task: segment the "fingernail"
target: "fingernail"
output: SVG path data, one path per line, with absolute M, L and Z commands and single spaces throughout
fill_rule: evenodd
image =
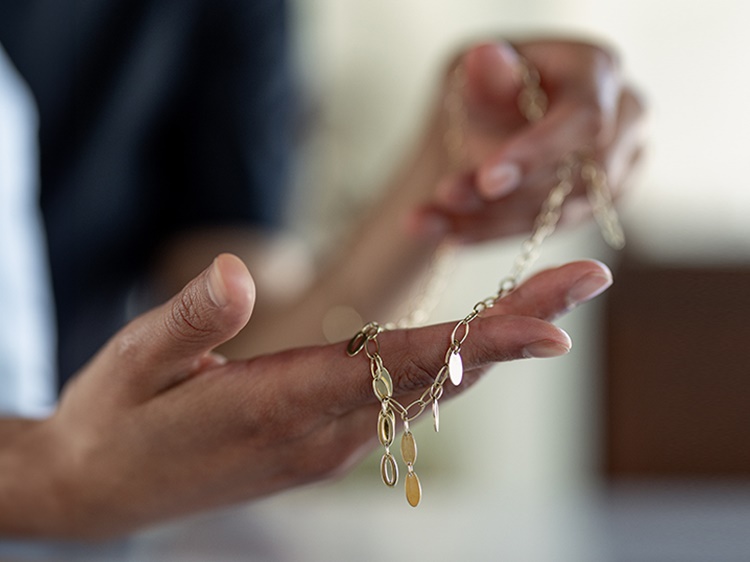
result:
M 229 361 L 227 357 L 223 355 L 216 352 L 212 352 L 206 356 L 206 361 L 212 365 L 217 366 L 221 366 L 226 365 Z
M 547 358 L 556 357 L 567 354 L 570 350 L 572 346 L 572 342 L 567 334 L 561 330 L 561 331 L 568 339 L 567 345 L 558 341 L 548 340 L 542 340 L 526 345 L 523 351 L 523 356 L 527 358 Z
M 501 93 L 508 91 L 509 87 L 514 87 L 514 76 L 506 70 L 510 69 L 514 69 L 518 61 L 518 57 L 514 50 L 506 43 L 493 43 L 484 47 L 480 52 L 489 68 L 485 73 L 485 78 L 492 91 Z
M 521 179 L 521 170 L 518 165 L 511 163 L 501 163 L 491 168 L 480 176 L 479 187 L 480 193 L 485 197 L 489 199 L 497 199 L 513 191 L 519 186 Z
M 567 295 L 566 300 L 569 310 L 580 304 L 590 300 L 603 292 L 612 285 L 613 281 L 611 273 L 607 268 L 600 272 L 592 273 L 586 275 L 581 278 L 572 286 Z
M 211 352 L 194 360 L 190 371 L 194 373 L 217 367 L 222 366 L 228 363 L 228 359 L 224 356 L 214 352 Z
M 222 307 L 226 305 L 228 301 L 226 288 L 217 264 L 217 260 L 215 259 L 212 264 L 208 273 L 207 289 L 212 302 L 218 307 Z

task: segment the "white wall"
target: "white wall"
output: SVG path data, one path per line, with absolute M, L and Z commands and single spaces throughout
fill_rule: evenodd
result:
M 326 133 L 318 149 L 328 162 L 322 182 L 339 195 L 344 186 L 355 189 L 354 201 L 365 188 L 378 186 L 417 125 L 437 75 L 447 56 L 469 38 L 547 30 L 597 37 L 615 46 L 623 56 L 625 73 L 637 84 L 649 101 L 651 138 L 646 165 L 626 207 L 632 242 L 661 260 L 748 260 L 750 253 L 750 184 L 746 170 L 750 145 L 750 74 L 748 70 L 750 5 L 739 0 L 717 0 L 710 2 L 667 0 L 631 0 L 623 3 L 598 0 L 530 0 L 520 1 L 474 0 L 450 1 L 412 0 L 297 0 L 305 74 L 318 96 Z

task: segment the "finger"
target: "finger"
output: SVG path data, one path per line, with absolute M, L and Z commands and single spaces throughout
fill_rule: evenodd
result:
M 472 217 L 486 207 L 486 203 L 476 193 L 474 173 L 457 173 L 445 177 L 436 186 L 434 200 L 417 206 L 406 213 L 403 224 L 405 231 L 413 236 L 425 239 L 442 239 L 448 231 L 456 229 L 451 224 L 453 215 Z
M 524 124 L 525 119 L 518 109 L 517 99 L 522 85 L 519 70 L 520 60 L 517 52 L 508 42 L 499 41 L 478 45 L 467 51 L 463 57 L 462 62 L 465 75 L 465 85 L 463 96 L 470 117 L 475 124 L 481 127 L 483 124 L 495 126 L 514 127 Z
M 433 204 L 448 209 L 452 212 L 457 213 L 471 213 L 482 209 L 485 203 L 478 195 L 475 188 L 475 178 L 473 173 L 467 173 L 463 172 L 447 176 L 440 181 L 436 187 L 435 195 Z
M 570 152 L 580 150 L 596 151 L 610 142 L 615 129 L 619 96 L 621 88 L 619 74 L 613 59 L 606 51 L 588 45 L 563 43 L 557 46 L 519 48 L 520 52 L 537 67 L 542 77 L 542 86 L 549 97 L 549 109 L 542 119 L 524 128 L 501 145 L 494 154 L 481 164 L 478 171 L 478 191 L 489 199 L 501 197 L 504 191 L 498 187 L 499 172 L 514 165 L 520 169 L 522 179 L 537 169 L 557 164 Z
M 517 52 L 507 43 L 501 41 L 479 45 L 468 51 L 463 58 L 463 66 L 465 73 L 465 83 L 463 95 L 467 121 L 464 125 L 472 129 L 471 157 L 468 165 L 475 166 L 494 154 L 497 132 L 517 130 L 526 124 L 525 118 L 519 110 L 517 101 L 522 85 L 519 70 L 520 60 Z M 510 162 L 499 163 L 486 173 L 485 181 L 480 185 L 490 188 L 490 192 L 475 191 L 475 197 L 481 201 L 483 198 L 492 200 L 505 196 L 519 187 L 522 177 L 522 170 L 516 163 Z
M 537 323 L 533 320 L 548 320 L 559 316 L 602 293 L 612 284 L 612 272 L 603 264 L 593 260 L 584 260 L 539 272 L 484 314 L 484 318 L 506 318 L 512 327 L 488 334 L 478 335 L 472 323 L 467 343 L 473 339 L 477 356 L 469 355 L 463 358 L 466 372 L 485 366 L 489 363 L 528 357 L 553 357 L 567 352 L 570 348 L 570 338 L 562 330 L 546 322 Z M 399 353 L 392 350 L 388 340 L 393 334 L 382 334 L 379 338 L 386 365 L 394 379 L 396 391 L 404 393 L 425 389 L 432 382 L 443 364 L 445 353 L 450 343 L 450 332 L 445 328 L 435 328 L 445 334 L 441 337 L 431 334 L 425 337 L 420 330 L 404 332 L 403 339 L 412 343 L 404 345 L 402 363 L 391 363 L 389 357 Z M 417 361 L 418 353 L 431 348 L 426 365 Z M 463 356 L 468 346 L 464 345 L 462 351 Z M 503 335 L 494 341 L 490 337 Z
M 620 137 L 625 129 L 621 128 L 622 106 L 618 113 L 619 75 L 614 58 L 608 52 L 591 45 L 561 42 L 553 44 L 531 43 L 519 47 L 526 58 L 536 63 L 544 75 L 544 86 L 553 102 L 545 118 L 535 125 L 522 127 L 514 137 L 498 146 L 495 140 L 476 153 L 485 159 L 476 174 L 445 180 L 437 191 L 434 201 L 416 211 L 414 223 L 420 225 L 440 225 L 440 231 L 455 233 L 462 242 L 475 242 L 494 237 L 527 231 L 543 199 L 556 181 L 556 171 L 563 157 L 582 146 L 593 147 L 592 137 L 601 144 L 593 156 L 603 162 L 607 159 L 619 164 L 617 171 L 628 172 L 632 159 L 623 149 Z M 472 99 L 473 112 L 481 104 L 476 100 L 494 100 L 504 112 L 518 115 L 517 100 L 519 88 L 512 78 L 513 70 L 507 68 L 515 62 L 507 44 L 490 44 L 471 49 L 464 58 L 467 77 L 465 98 Z M 523 149 L 516 162 L 506 156 L 497 161 L 498 154 L 507 149 L 513 155 L 514 146 Z M 584 196 L 581 186 L 577 185 L 570 197 L 571 202 Z M 617 115 L 617 127 L 612 127 L 613 115 Z M 502 197 L 502 206 L 492 203 Z M 467 177 L 475 183 L 467 186 Z M 467 193 L 474 190 L 473 198 Z
M 644 120 L 645 106 L 638 94 L 630 88 L 625 88 L 620 98 L 617 123 L 617 131 L 610 145 L 605 148 L 605 153 L 597 158 L 601 163 L 606 171 L 606 187 L 609 191 L 612 199 L 616 200 L 622 193 L 624 187 L 638 168 L 644 152 Z M 587 197 L 572 197 L 566 202 L 560 222 L 563 227 L 569 224 L 579 224 L 590 218 L 593 213 L 590 202 Z
M 554 357 L 567 353 L 572 346 L 570 338 L 563 330 L 543 320 L 521 316 L 497 316 L 476 319 L 471 325 L 470 333 L 461 349 L 464 369 L 468 372 L 495 363 L 534 357 Z M 385 333 L 380 336 L 381 353 L 386 368 L 392 377 L 395 397 L 422 391 L 433 383 L 444 363 L 446 352 L 450 345 L 450 336 L 456 323 L 448 323 L 412 330 Z M 359 367 L 349 367 L 352 387 L 356 392 L 351 398 L 354 404 L 362 404 L 372 401 L 374 397 L 368 362 L 364 357 L 358 359 Z
M 610 145 L 606 147 L 606 156 L 602 158 L 606 169 L 610 186 L 614 197 L 618 194 L 620 188 L 635 168 L 635 164 L 643 153 L 645 123 L 643 117 L 645 110 L 645 106 L 639 94 L 631 88 L 625 88 L 619 100 L 617 119 L 617 131 Z
M 530 316 L 547 320 L 551 320 L 596 297 L 612 285 L 613 279 L 611 272 L 605 264 L 594 260 L 584 260 L 566 264 L 562 266 L 537 273 L 500 301 L 491 309 L 485 315 L 500 315 L 505 314 Z
M 293 412 L 298 419 L 320 424 L 322 417 L 338 417 L 366 405 L 376 404 L 368 358 L 363 351 L 352 358 L 346 354 L 347 342 L 324 346 L 292 350 L 253 359 L 243 363 L 230 363 L 224 368 L 243 390 L 235 393 L 237 416 L 252 417 L 258 413 L 247 409 L 249 393 L 261 392 L 275 396 L 273 404 L 263 410 L 263 415 L 272 425 L 278 416 L 279 423 Z M 497 362 L 530 357 L 551 357 L 567 353 L 572 345 L 569 336 L 560 328 L 540 319 L 516 316 L 494 316 L 475 320 L 471 325 L 471 333 L 461 350 L 466 372 Z M 382 359 L 393 380 L 394 396 L 402 396 L 425 389 L 431 385 L 443 364 L 454 322 L 413 329 L 384 332 L 378 337 Z M 186 384 L 201 384 L 202 376 Z
M 483 202 L 477 210 L 471 211 L 440 203 L 429 203 L 413 210 L 413 215 L 424 225 L 441 224 L 441 234 L 449 233 L 454 242 L 463 244 L 480 242 L 500 237 L 528 233 L 533 225 L 535 217 L 539 214 L 541 206 L 553 183 L 544 191 L 530 185 L 526 188 L 525 181 L 523 188 L 498 202 L 492 203 Z M 572 194 L 566 201 L 566 205 L 571 201 L 581 196 Z M 425 235 L 421 231 L 417 231 L 417 235 Z M 528 179 L 532 181 L 537 174 Z M 547 177 L 539 179 L 546 182 Z
M 216 258 L 212 265 L 190 282 L 170 301 L 134 320 L 113 338 L 96 360 L 102 367 L 101 372 L 116 370 L 116 381 L 130 397 L 147 398 L 175 384 L 196 370 L 221 363 L 218 357 L 210 353 L 214 348 L 235 336 L 246 324 L 250 317 L 255 299 L 255 291 L 252 278 L 243 263 L 234 256 L 225 254 Z
M 545 116 L 536 123 L 525 128 L 500 145 L 493 155 L 480 164 L 477 170 L 477 192 L 487 201 L 495 201 L 521 187 L 547 189 L 556 181 L 555 171 L 569 153 L 583 151 L 596 154 L 601 148 L 601 132 L 605 128 L 604 121 L 610 119 L 598 113 L 598 109 L 571 100 L 551 108 Z M 534 182 L 530 180 L 535 176 L 539 178 Z
M 528 232 L 543 200 L 557 180 L 556 174 L 557 164 L 552 164 L 546 167 L 540 166 L 525 176 L 520 189 L 503 198 L 501 202 L 487 202 L 481 199 L 477 193 L 474 174 L 466 173 L 449 177 L 441 182 L 434 201 L 415 210 L 415 223 L 421 225 L 441 224 L 440 232 L 451 232 L 455 239 L 464 243 L 478 242 L 500 236 L 505 236 Z M 617 197 L 623 186 L 632 174 L 643 151 L 644 140 L 644 105 L 637 93 L 628 87 L 622 91 L 618 106 L 616 130 L 611 142 L 595 156 L 607 170 L 608 185 L 613 197 Z M 578 188 L 566 199 L 561 225 L 576 224 L 591 216 L 590 204 L 583 189 Z
M 467 341 L 462 351 L 466 353 L 464 364 L 467 371 L 495 362 L 528 357 L 551 357 L 567 352 L 571 345 L 568 335 L 558 328 L 539 318 L 507 314 L 522 314 L 530 312 L 541 317 L 554 317 L 570 307 L 570 303 L 582 301 L 582 289 L 575 287 L 592 274 L 600 274 L 606 278 L 608 270 L 595 262 L 579 262 L 548 271 L 533 278 L 525 289 L 516 293 L 510 301 L 495 313 L 472 323 Z M 288 381 L 281 383 L 285 388 L 304 388 L 303 394 L 295 408 L 315 395 L 315 401 L 329 404 L 338 413 L 373 401 L 372 379 L 369 370 L 369 362 L 363 351 L 354 358 L 347 357 L 341 344 L 332 355 L 330 347 L 315 349 L 316 358 L 312 358 L 304 349 L 300 358 L 307 362 L 307 372 L 317 374 L 300 379 L 296 374 Z M 432 383 L 443 363 L 455 322 L 412 330 L 387 332 L 378 337 L 380 351 L 386 366 L 394 380 L 395 393 L 402 394 L 422 390 Z M 292 374 L 296 369 L 288 362 L 282 370 Z M 328 363 L 321 371 L 316 370 L 314 365 Z M 593 290 L 589 288 L 586 296 L 592 296 Z M 534 306 L 533 301 L 540 301 L 539 306 Z M 301 379 L 307 384 L 300 386 Z
M 363 352 L 351 358 L 346 354 L 347 342 L 332 345 L 291 350 L 246 361 L 230 363 L 216 371 L 214 377 L 197 377 L 173 390 L 205 398 L 207 392 L 220 392 L 223 397 L 220 418 L 231 420 L 250 431 L 260 425 L 276 428 L 284 433 L 279 439 L 298 439 L 312 434 L 329 421 L 368 405 L 377 405 L 368 358 Z M 466 372 L 465 383 L 455 389 L 449 384 L 445 395 L 454 394 L 467 386 L 489 365 L 496 362 L 528 357 L 551 357 L 566 353 L 571 347 L 570 337 L 561 330 L 540 318 L 554 316 L 601 291 L 609 282 L 607 268 L 595 261 L 581 261 L 542 272 L 531 278 L 487 315 L 473 322 L 461 351 Z M 431 385 L 443 364 L 455 322 L 411 330 L 386 332 L 378 337 L 380 354 L 393 379 L 395 395 L 405 403 Z M 190 392 L 191 385 L 201 387 L 201 392 Z M 264 402 L 258 403 L 259 396 L 271 397 Z M 605 278 L 591 284 L 591 277 Z

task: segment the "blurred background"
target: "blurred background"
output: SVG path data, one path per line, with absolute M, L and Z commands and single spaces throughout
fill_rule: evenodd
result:
M 750 143 L 750 113 L 741 101 L 750 95 L 748 5 L 730 0 L 714 2 L 554 0 L 374 1 L 297 1 L 296 6 L 299 69 L 314 125 L 301 170 L 305 188 L 317 186 L 319 206 L 302 210 L 300 222 L 323 247 L 388 178 L 394 162 L 416 135 L 447 60 L 466 42 L 496 36 L 519 37 L 547 33 L 588 37 L 612 45 L 622 56 L 624 73 L 648 99 L 650 140 L 646 160 L 621 208 L 628 237 L 627 250 L 617 255 L 605 247 L 594 226 L 556 234 L 543 250 L 539 267 L 584 257 L 600 258 L 615 270 L 615 286 L 605 297 L 578 310 L 561 322 L 575 342 L 567 358 L 501 365 L 463 398 L 444 407 L 438 436 L 426 422 L 419 429 L 419 472 L 424 488 L 424 503 L 415 511 L 405 504 L 402 491 L 386 490 L 379 481 L 376 456 L 339 485 L 291 494 L 272 503 L 298 533 L 304 559 L 376 560 L 388 552 L 398 559 L 566 561 L 601 560 L 750 560 L 750 331 L 746 325 L 750 304 L 750 193 L 745 164 Z M 518 239 L 476 248 L 460 259 L 434 320 L 458 318 L 508 270 L 520 243 Z M 309 502 L 309 512 L 299 515 L 300 502 Z
M 731 0 L 705 2 L 634 0 L 619 3 L 588 0 L 296 0 L 293 4 L 297 64 L 308 128 L 296 176 L 308 202 L 294 210 L 298 232 L 324 250 L 383 184 L 418 131 L 446 61 L 466 42 L 496 36 L 520 37 L 548 33 L 590 37 L 612 45 L 622 56 L 624 71 L 649 101 L 650 143 L 645 163 L 621 208 L 628 239 L 627 251 L 616 255 L 605 247 L 594 226 L 557 234 L 546 244 L 538 267 L 580 258 L 599 258 L 615 269 L 615 285 L 608 295 L 578 310 L 560 323 L 573 337 L 574 350 L 565 358 L 503 364 L 464 397 L 441 408 L 441 432 L 435 436 L 428 422 L 416 428 L 424 499 L 417 510 L 406 505 L 401 485 L 392 491 L 381 484 L 376 455 L 342 481 L 299 490 L 246 507 L 200 517 L 149 531 L 115 552 L 79 554 L 82 559 L 352 561 L 388 560 L 629 561 L 750 561 L 750 355 L 746 322 L 750 308 L 750 192 L 747 169 L 750 141 L 749 4 Z M 477 300 L 491 293 L 516 256 L 520 239 L 478 247 L 459 259 L 433 320 L 462 318 Z
M 617 256 L 604 246 L 594 226 L 556 234 L 544 248 L 539 267 L 585 257 L 601 258 L 615 270 L 615 285 L 609 295 L 574 312 L 561 323 L 574 339 L 574 350 L 564 359 L 503 364 L 464 397 L 441 408 L 441 432 L 435 435 L 429 422 L 418 426 L 419 466 L 425 498 L 417 510 L 406 505 L 401 486 L 391 491 L 380 483 L 377 454 L 341 482 L 293 492 L 240 511 L 200 519 L 193 528 L 208 525 L 225 530 L 197 552 L 287 560 L 365 560 L 664 561 L 750 560 L 750 356 L 745 321 L 750 311 L 750 189 L 746 172 L 750 135 L 750 113 L 742 102 L 750 97 L 748 22 L 750 6 L 738 1 L 694 2 L 633 0 L 619 3 L 588 0 L 461 1 L 401 0 L 298 0 L 294 3 L 297 63 L 309 127 L 297 176 L 306 204 L 295 211 L 300 233 L 323 249 L 346 228 L 389 177 L 397 160 L 417 134 L 447 60 L 466 42 L 496 36 L 519 37 L 550 32 L 588 37 L 610 44 L 621 54 L 624 71 L 648 99 L 650 140 L 645 163 L 621 208 L 628 237 L 627 251 Z M 509 270 L 520 239 L 480 247 L 459 258 L 434 320 L 459 318 Z M 197 546 L 181 525 L 151 536 L 151 545 L 189 558 Z M 268 552 L 233 542 L 231 528 L 267 536 Z

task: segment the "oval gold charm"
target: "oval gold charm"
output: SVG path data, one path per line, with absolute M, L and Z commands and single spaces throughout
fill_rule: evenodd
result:
M 384 400 L 391 397 L 393 393 L 393 385 L 391 377 L 388 371 L 384 367 L 378 371 L 378 378 L 373 379 L 373 390 L 380 400 Z
M 394 457 L 390 453 L 386 452 L 381 458 L 380 467 L 381 478 L 384 484 L 390 487 L 396 486 L 398 479 L 398 466 Z
M 413 435 L 409 430 L 402 435 L 401 444 L 401 452 L 403 460 L 407 465 L 411 464 L 412 465 L 416 462 L 417 454 L 417 446 Z
M 395 415 L 390 409 L 386 412 L 381 410 L 378 417 L 377 430 L 378 438 L 380 442 L 384 447 L 388 447 L 393 443 L 395 435 Z
M 406 497 L 409 504 L 413 507 L 417 507 L 420 502 L 422 493 L 420 482 L 415 472 L 409 472 L 406 477 L 405 488 Z
M 458 351 L 454 351 L 450 356 L 448 365 L 449 375 L 450 379 L 454 386 L 457 386 L 461 384 L 463 376 L 463 364 L 461 356 Z

